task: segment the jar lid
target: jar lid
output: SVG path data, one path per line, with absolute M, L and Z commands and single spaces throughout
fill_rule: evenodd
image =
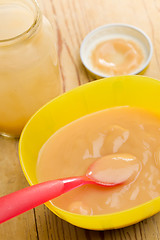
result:
M 132 75 L 142 73 L 148 66 L 152 56 L 153 50 L 152 42 L 151 41 L 149 37 L 141 30 L 134 26 L 133 26 L 126 24 L 108 24 L 97 28 L 89 33 L 84 39 L 81 45 L 80 50 L 80 57 L 83 64 L 90 74 L 96 78 L 101 78 L 106 77 L 115 76 L 114 73 L 111 75 L 98 70 L 95 66 L 93 66 L 91 59 L 91 55 L 93 51 L 99 44 L 108 40 L 115 39 L 122 39 L 134 42 L 139 48 L 142 51 L 143 55 L 143 61 L 138 66 L 138 67 L 129 73 L 125 74 L 115 74 L 118 75 Z M 125 61 L 127 61 L 126 58 Z

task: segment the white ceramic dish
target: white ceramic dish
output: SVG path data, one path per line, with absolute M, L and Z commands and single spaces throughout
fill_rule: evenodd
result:
M 92 65 L 90 60 L 90 56 L 92 51 L 95 47 L 98 44 L 106 40 L 118 38 L 124 38 L 122 39 L 132 40 L 139 45 L 143 53 L 144 57 L 144 59 L 141 65 L 134 71 L 127 75 L 132 75 L 142 73 L 148 66 L 152 56 L 153 50 L 152 42 L 151 41 L 149 37 L 141 30 L 136 27 L 130 25 L 124 24 L 109 24 L 97 28 L 89 33 L 82 42 L 80 50 L 80 54 L 81 60 L 86 69 L 88 70 L 90 74 L 96 78 L 110 77 L 109 75 L 105 75 L 96 70 L 95 69 Z

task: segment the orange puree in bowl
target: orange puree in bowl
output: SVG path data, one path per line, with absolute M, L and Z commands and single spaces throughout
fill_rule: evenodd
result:
M 135 42 L 131 40 L 121 39 L 111 39 L 100 43 L 94 48 L 91 54 L 91 63 L 95 70 L 101 73 L 106 74 L 111 76 L 118 75 L 123 75 L 131 73 L 139 68 L 142 63 L 144 59 L 144 56 L 141 49 Z
M 87 115 L 75 121 L 60 129 L 50 137 L 41 149 L 38 157 L 37 168 L 37 177 L 39 182 L 66 177 L 85 175 L 88 168 L 91 164 L 94 164 L 97 159 L 101 158 L 102 166 L 94 166 L 94 170 L 93 174 L 101 181 L 106 180 L 109 175 L 110 169 L 114 168 L 115 173 L 114 176 L 109 176 L 115 181 L 122 178 L 128 174 L 129 178 L 122 184 L 112 187 L 106 187 L 95 185 L 85 185 L 75 189 L 51 201 L 56 206 L 70 212 L 87 215 L 106 214 L 128 209 L 160 196 L 160 118 L 152 113 L 140 109 L 128 107 L 119 107 L 117 108 L 111 108 Z M 108 159 L 113 159 L 113 162 L 109 160 L 108 169 L 103 167 Z M 128 170 L 124 167 L 127 161 L 131 161 Z M 105 175 L 103 170 L 108 170 L 108 176 Z

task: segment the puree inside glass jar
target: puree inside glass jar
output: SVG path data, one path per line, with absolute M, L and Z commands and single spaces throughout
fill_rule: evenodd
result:
M 85 215 L 92 215 L 113 213 L 131 208 L 160 196 L 160 117 L 144 110 L 131 107 L 117 107 L 96 112 L 85 116 L 71 123 L 60 129 L 52 135 L 42 147 L 39 153 L 37 164 L 37 178 L 39 182 L 55 179 L 68 177 L 85 175 L 87 168 L 99 158 L 111 155 L 116 157 L 125 155 L 132 156 L 132 159 L 138 161 L 138 167 L 135 168 L 136 174 L 132 181 L 128 181 L 114 187 L 107 187 L 92 185 L 84 185 L 62 195 L 51 201 L 51 203 L 60 208 L 70 212 Z M 118 172 L 118 168 L 115 170 Z
M 28 0 L 7 0 L 3 1 L 0 1 L 0 79 L 1 83 L 0 88 L 0 97 L 1 101 L 0 106 L 0 135 L 12 137 L 19 137 L 23 128 L 29 119 L 39 108 L 62 92 L 61 78 L 59 69 L 58 58 L 55 47 L 55 33 L 49 21 L 40 11 L 36 1 Z

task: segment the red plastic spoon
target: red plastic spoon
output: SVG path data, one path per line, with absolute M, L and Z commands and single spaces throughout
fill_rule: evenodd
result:
M 85 176 L 75 177 L 50 181 L 34 185 L 23 189 L 13 193 L 7 195 L 0 198 L 0 224 L 24 212 L 29 210 L 50 200 L 59 196 L 64 193 L 84 184 L 95 184 L 102 185 L 108 187 L 113 187 L 123 183 L 127 181 L 133 181 L 138 174 L 140 167 L 139 161 L 134 156 L 127 154 L 113 154 L 101 158 L 95 161 L 88 169 Z

